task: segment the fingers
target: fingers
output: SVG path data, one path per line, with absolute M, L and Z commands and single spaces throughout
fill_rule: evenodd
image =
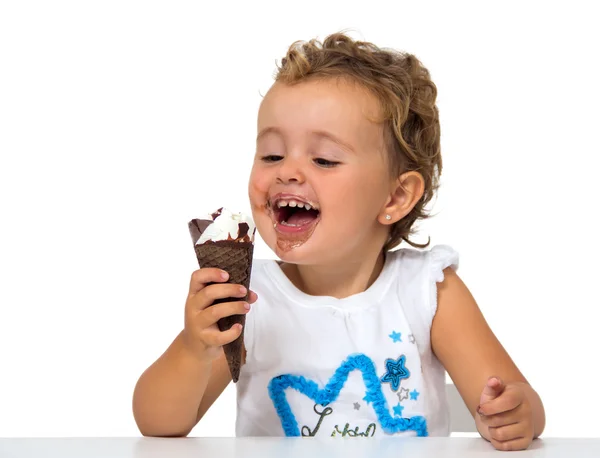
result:
M 525 437 L 525 432 L 522 425 L 519 423 L 515 423 L 499 427 L 492 427 L 488 428 L 489 433 L 491 438 L 499 442 L 504 442 L 522 438 Z
M 234 315 L 244 315 L 251 309 L 251 304 L 257 301 L 258 297 L 255 293 L 238 284 L 227 283 L 230 277 L 225 271 L 215 268 L 202 268 L 193 272 L 191 277 L 189 292 L 185 307 L 184 342 L 192 351 L 199 355 L 216 354 L 215 349 L 233 341 L 241 335 L 243 329 L 240 324 L 235 324 L 229 329 L 221 331 L 216 323 L 223 318 Z
M 487 384 L 486 386 L 490 388 L 494 393 L 499 394 L 504 390 L 505 386 L 503 382 L 499 377 L 493 376 L 488 379 Z
M 490 441 L 495 449 L 502 451 L 513 451 L 524 450 L 528 448 L 532 441 L 532 439 L 526 438 L 521 438 L 502 442 L 496 441 L 493 437 Z
M 227 290 L 220 287 L 214 289 L 213 284 L 224 284 L 229 278 L 229 274 L 221 269 L 213 268 L 202 268 L 192 273 L 188 297 L 188 301 L 193 301 L 196 309 L 202 309 L 212 304 L 215 300 L 233 297 L 245 298 L 251 304 L 255 302 L 258 298 L 257 294 L 252 291 L 249 292 L 240 285 L 234 284 L 227 284 Z
M 257 294 L 254 291 L 250 291 L 247 299 L 248 303 L 252 304 L 256 302 L 258 298 Z
M 203 330 L 202 335 L 203 341 L 208 345 L 213 347 L 217 347 L 225 345 L 232 342 L 240 336 L 242 331 L 242 324 L 234 324 L 229 330 L 221 331 L 217 329 L 212 328 Z
M 516 389 L 513 387 L 509 387 L 503 391 L 501 395 L 491 400 L 481 404 L 478 406 L 477 411 L 480 415 L 489 416 L 495 415 L 510 411 L 517 408 L 523 403 L 524 395 L 522 390 Z
M 212 305 L 215 301 L 220 299 L 235 298 L 244 299 L 247 295 L 247 289 L 241 285 L 237 284 L 223 283 L 225 284 L 212 284 L 207 286 L 197 293 L 191 300 L 192 308 L 196 310 L 202 310 Z
M 240 336 L 242 331 L 242 326 L 239 324 L 235 324 L 228 330 L 221 331 L 216 324 L 220 319 L 234 315 L 242 315 L 247 314 L 251 307 L 246 301 L 232 301 L 228 302 L 219 303 L 203 309 L 195 309 L 192 307 L 186 307 L 184 332 L 188 338 L 190 347 L 201 353 L 205 352 L 211 348 L 219 347 L 231 342 Z M 226 285 L 213 285 L 216 286 L 228 286 Z
M 519 390 L 512 389 L 509 385 L 502 395 L 486 404 L 478 407 L 481 421 L 488 429 L 490 441 L 497 450 L 522 450 L 528 447 L 533 438 L 533 422 L 531 413 L 531 409 L 528 403 L 522 401 L 522 396 L 519 396 Z M 515 408 L 492 414 L 492 412 L 506 408 L 517 403 Z M 488 415 L 481 414 L 486 411 Z
M 505 388 L 505 383 L 499 378 L 501 377 L 493 376 L 489 377 L 483 390 L 481 396 L 480 400 L 480 404 L 486 403 L 500 396 Z
M 519 422 L 523 417 L 523 408 L 524 407 L 520 406 L 516 408 L 505 412 L 488 416 L 480 414 L 480 418 L 483 424 L 489 427 L 495 428 L 513 424 Z
M 203 329 L 207 328 L 217 323 L 220 319 L 234 315 L 242 315 L 247 314 L 250 309 L 250 303 L 243 301 L 236 301 L 234 302 L 228 302 L 216 304 L 201 311 L 197 319 L 197 323 L 200 328 Z
M 520 422 L 498 427 L 489 427 L 490 441 L 495 448 L 499 450 L 522 450 L 527 448 L 533 440 L 533 429 L 527 421 L 522 421 Z
M 227 281 L 229 277 L 229 273 L 217 268 L 201 268 L 201 269 L 194 271 L 191 276 L 189 291 L 189 296 L 193 296 L 206 287 L 207 283 L 219 283 Z

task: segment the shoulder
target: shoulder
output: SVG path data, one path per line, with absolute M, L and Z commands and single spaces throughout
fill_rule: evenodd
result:
M 444 273 L 448 268 L 448 271 L 454 271 L 458 270 L 459 264 L 459 254 L 455 249 L 448 245 L 436 245 L 429 250 L 427 255 L 429 264 L 430 271 L 436 283 L 443 282 L 445 277 Z
M 439 244 L 425 250 L 421 250 L 412 248 L 403 248 L 387 253 L 391 257 L 390 261 L 404 271 L 403 275 L 414 278 L 419 273 L 425 282 L 433 284 L 444 281 L 444 271 L 450 266 L 455 272 L 459 266 L 459 254 L 453 247 L 443 244 Z
M 439 284 L 444 282 L 446 272 L 458 270 L 459 263 L 459 254 L 453 247 L 443 244 L 437 244 L 428 249 L 403 248 L 388 253 L 390 263 L 394 272 L 395 281 L 400 294 L 408 299 L 405 304 L 414 304 L 418 309 L 418 313 L 423 316 L 426 323 L 430 326 L 438 306 L 438 300 L 437 288 Z
M 419 262 L 422 263 L 428 262 L 437 265 L 437 264 L 450 263 L 458 267 L 459 254 L 452 246 L 444 244 L 437 244 L 428 249 L 402 248 L 388 252 L 387 255 L 392 257 L 396 262 L 411 263 Z

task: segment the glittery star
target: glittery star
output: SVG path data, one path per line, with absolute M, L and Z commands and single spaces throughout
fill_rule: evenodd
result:
M 398 405 L 394 406 L 393 408 L 394 414 L 400 417 L 402 416 L 402 412 L 404 408 L 404 406 L 401 406 L 399 402 Z
M 405 367 L 406 355 L 402 355 L 395 361 L 391 359 L 387 359 L 385 363 L 387 371 L 381 379 L 381 382 L 390 383 L 393 391 L 397 391 L 401 380 L 409 377 L 411 372 Z
M 397 395 L 400 401 L 405 400 L 409 398 L 409 391 L 408 389 L 403 387 L 404 388 L 400 388 L 400 391 Z
M 388 336 L 391 338 L 392 338 L 393 342 L 402 342 L 401 337 L 401 333 L 394 331 Z
M 415 338 L 413 334 L 409 334 L 408 338 L 409 338 L 410 343 L 413 343 L 414 344 L 416 339 Z
M 410 391 L 410 399 L 413 400 L 417 400 L 417 399 L 420 394 L 415 388 L 411 393 Z
M 354 403 L 354 408 L 355 410 L 359 410 L 361 406 L 359 406 L 361 405 L 357 402 Z

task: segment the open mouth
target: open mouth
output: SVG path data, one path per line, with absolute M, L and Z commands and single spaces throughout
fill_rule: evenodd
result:
M 314 205 L 296 198 L 278 198 L 271 203 L 272 212 L 276 230 L 285 233 L 297 233 L 307 231 L 319 221 L 320 217 L 320 209 Z

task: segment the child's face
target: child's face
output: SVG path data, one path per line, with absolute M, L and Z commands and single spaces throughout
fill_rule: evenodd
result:
M 258 115 L 258 133 L 256 155 L 249 182 L 249 194 L 253 215 L 258 231 L 267 244 L 285 262 L 316 265 L 360 261 L 369 250 L 378 251 L 384 245 L 388 232 L 388 227 L 378 222 L 391 191 L 391 179 L 384 146 L 383 125 L 368 120 L 378 117 L 380 108 L 377 99 L 363 89 L 338 80 L 329 79 L 307 81 L 291 86 L 276 82 L 263 100 Z

